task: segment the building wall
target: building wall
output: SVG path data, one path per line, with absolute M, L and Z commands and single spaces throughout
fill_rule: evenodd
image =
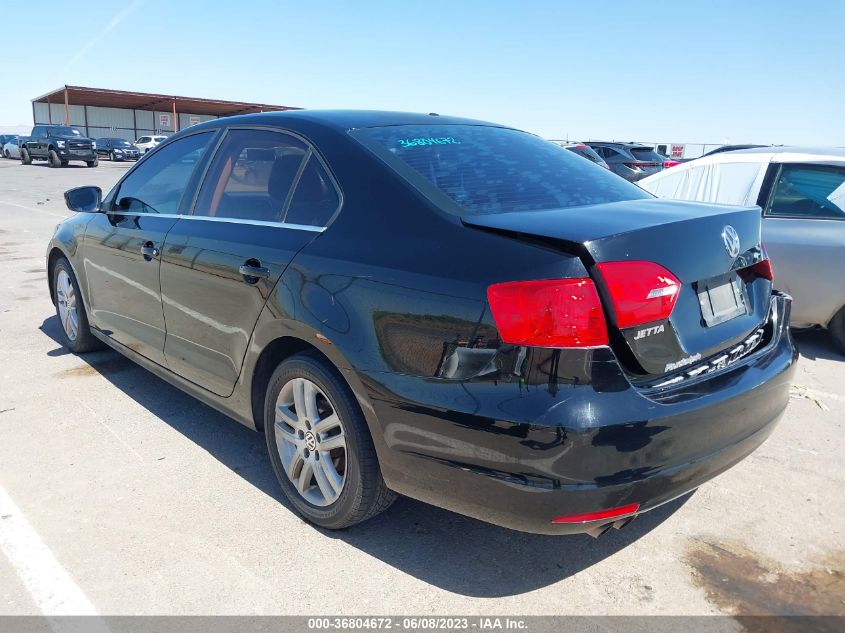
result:
M 172 111 L 152 111 L 92 106 L 70 105 L 68 109 L 70 125 L 92 138 L 113 137 L 133 141 L 142 136 L 154 134 L 169 134 L 174 132 L 174 124 Z M 65 107 L 63 103 L 49 104 L 36 102 L 34 106 L 34 125 L 51 124 L 65 124 Z M 198 115 L 187 113 L 178 113 L 180 130 L 197 123 L 217 118 L 210 115 Z

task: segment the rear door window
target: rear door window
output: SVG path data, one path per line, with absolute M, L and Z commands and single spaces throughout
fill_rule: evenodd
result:
M 845 219 L 845 168 L 819 165 L 791 165 L 787 164 L 782 166 L 766 211 L 766 216 L 819 219 Z
M 339 207 L 340 201 L 337 191 L 327 172 L 315 155 L 311 154 L 297 184 L 285 217 L 285 223 L 321 227 L 326 226 Z
M 280 222 L 292 187 L 300 173 L 300 169 L 308 151 L 306 145 L 298 139 L 285 133 L 258 129 L 231 129 L 213 159 L 203 183 L 195 206 L 194 215 L 271 222 Z
M 353 130 L 351 134 L 446 211 L 459 215 L 541 210 L 649 198 L 649 194 L 606 170 L 532 134 L 511 129 L 477 125 L 401 125 Z

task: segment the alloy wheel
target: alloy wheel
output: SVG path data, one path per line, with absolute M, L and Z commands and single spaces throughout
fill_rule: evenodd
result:
M 301 497 L 313 505 L 323 507 L 330 505 L 339 498 L 346 480 L 347 453 L 346 438 L 342 422 L 327 396 L 314 382 L 304 378 L 293 378 L 283 386 L 276 401 L 275 414 L 275 436 L 278 453 L 285 472 Z
M 57 276 L 56 283 L 56 294 L 59 316 L 65 333 L 70 341 L 75 341 L 79 332 L 79 323 L 76 297 L 74 287 L 69 275 L 65 270 L 60 270 Z

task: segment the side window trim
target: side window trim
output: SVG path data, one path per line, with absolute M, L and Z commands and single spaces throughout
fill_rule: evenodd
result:
M 192 186 L 195 186 L 194 179 L 196 175 L 198 167 L 208 160 L 209 153 L 208 150 L 202 159 L 195 166 L 177 205 L 177 214 L 154 214 L 158 217 L 182 217 L 186 214 L 183 208 L 183 203 L 185 200 L 185 195 Z M 139 159 L 124 175 L 113 188 L 110 202 L 106 210 L 106 214 L 116 214 L 115 205 L 120 196 L 120 191 L 126 179 L 145 162 Z M 213 136 L 220 134 L 220 128 L 214 128 L 210 129 L 202 129 L 168 141 L 168 145 L 174 142 L 200 134 L 211 132 L 214 134 L 209 142 L 211 145 L 214 141 Z M 140 212 L 125 211 L 118 214 L 122 216 L 133 215 L 147 215 Z M 165 146 L 164 141 L 158 146 Z
M 770 217 L 769 210 L 774 198 L 774 194 L 776 189 L 776 185 L 779 179 L 783 165 L 782 163 L 769 163 L 758 198 L 757 203 L 763 210 L 763 217 Z
M 342 190 L 327 163 L 308 139 L 297 132 L 286 128 L 263 125 L 231 125 L 220 129 L 219 136 L 212 149 L 208 152 L 201 176 L 195 184 L 192 199 L 180 216 L 184 219 L 219 221 L 244 224 L 251 224 L 273 226 L 318 232 L 323 232 L 339 213 L 343 206 L 344 198 Z M 263 130 L 288 135 L 302 142 L 306 147 L 306 153 L 293 180 L 279 216 L 281 220 L 277 222 L 268 222 L 257 220 L 245 220 L 233 218 L 202 216 L 196 215 L 196 204 L 212 163 L 229 132 L 237 130 Z M 295 193 L 301 177 L 312 157 L 316 158 L 325 171 L 337 194 L 339 202 L 337 207 L 323 226 L 294 224 L 285 221 L 293 197 Z

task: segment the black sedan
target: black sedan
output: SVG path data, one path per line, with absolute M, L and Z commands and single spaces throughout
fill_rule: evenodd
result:
M 107 157 L 113 161 L 138 160 L 141 154 L 139 148 L 132 143 L 124 139 L 116 138 L 101 138 L 96 140 L 97 155 L 101 157 Z
M 601 532 L 694 489 L 744 458 L 766 439 L 787 404 L 796 354 L 788 329 L 790 298 L 772 290 L 772 270 L 761 243 L 759 209 L 661 201 L 602 168 L 529 133 L 491 124 L 442 116 L 392 113 L 299 111 L 228 117 L 193 126 L 169 138 L 130 170 L 105 197 L 95 186 L 67 191 L 67 205 L 78 214 L 58 225 L 47 254 L 50 290 L 68 349 L 81 354 L 106 344 L 211 406 L 264 433 L 272 465 L 285 494 L 304 517 L 323 528 L 343 528 L 372 517 L 388 507 L 398 493 L 511 528 L 540 533 Z

